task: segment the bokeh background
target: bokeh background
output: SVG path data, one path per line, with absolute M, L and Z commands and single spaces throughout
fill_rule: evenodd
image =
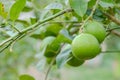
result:
M 59 69 L 58 70 L 57 66 L 53 66 L 51 71 L 49 75 L 49 79 L 52 80 L 120 80 L 120 37 L 118 37 L 114 35 L 109 35 L 101 45 L 102 47 L 102 51 L 100 55 L 93 59 L 85 62 L 82 66 L 78 67 L 70 67 L 70 66 L 66 64 L 63 68 Z M 26 37 L 18 41 L 17 42 L 14 46 L 12 51 L 11 51 L 8 49 L 1 53 L 0 54 L 0 80 L 17 80 L 19 75 L 22 74 L 29 74 L 33 76 L 37 80 L 44 80 L 45 74 L 48 67 L 47 65 L 45 68 L 45 58 L 40 54 L 39 49 L 39 48 L 41 44 L 41 40 L 35 39 L 31 37 L 27 36 Z M 35 8 L 35 10 L 28 12 L 22 12 L 19 18 L 19 19 L 28 21 L 29 23 L 29 18 L 33 18 L 40 15 L 42 9 L 44 8 L 50 3 L 54 1 L 56 1 L 65 2 L 63 1 L 65 0 L 33 0 L 33 2 L 32 3 L 28 2 L 27 5 L 27 7 L 31 8 L 31 7 Z M 11 6 L 14 2 L 14 0 L 0 0 L 4 5 L 5 7 L 5 11 L 8 11 Z M 0 42 L 1 42 L 6 39 L 6 38 L 2 32 L 0 31 Z M 19 23 L 16 25 L 21 26 L 18 28 L 22 29 L 24 25 L 23 25 Z M 113 23 L 110 24 L 114 26 L 112 27 L 119 27 L 119 26 Z M 9 32 L 7 33 L 12 35 L 12 31 L 7 31 Z M 0 17 L 0 22 L 1 24 L 2 20 Z M 67 2 L 68 0 L 65 1 L 67 4 Z M 6 28 L 9 29 L 9 26 Z M 1 30 L 1 26 L 0 29 Z

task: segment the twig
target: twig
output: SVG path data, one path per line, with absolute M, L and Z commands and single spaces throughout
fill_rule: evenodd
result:
M 110 32 L 117 29 L 120 29 L 120 27 L 115 27 L 117 28 L 108 29 L 107 32 Z
M 1 53 L 10 46 L 13 42 L 17 40 L 20 36 L 17 36 L 16 38 L 12 40 L 9 44 L 0 50 L 0 54 Z
M 111 33 L 119 37 L 120 37 L 120 32 L 116 31 L 117 30 L 112 30 Z
M 92 18 L 93 15 L 98 5 L 100 0 L 97 0 L 92 10 L 90 15 L 84 20 L 82 26 L 81 25 L 80 31 L 81 33 L 81 31 L 85 25 L 87 21 L 91 18 Z
M 52 22 L 48 22 L 51 23 L 81 23 L 78 21 L 50 21 Z
M 10 46 L 10 52 L 14 51 L 13 50 L 13 46 L 15 45 L 16 41 L 24 37 L 26 35 L 24 34 L 20 36 L 14 41 L 13 40 Z
M 108 13 L 103 12 L 103 14 L 107 17 L 112 21 L 119 25 L 120 25 L 120 20 L 117 19 L 113 16 Z
M 11 41 L 16 37 L 19 35 L 21 35 L 28 32 L 28 31 L 32 30 L 42 24 L 51 20 L 55 18 L 68 12 L 72 12 L 74 10 L 70 9 L 65 9 L 67 10 L 64 10 L 52 16 L 41 21 L 39 21 L 33 25 L 27 28 L 22 30 L 21 33 L 17 33 L 13 36 L 9 38 L 1 43 L 0 42 L 0 47 L 6 44 Z
M 45 78 L 44 80 L 47 80 L 48 76 L 49 73 L 51 69 L 53 64 L 54 64 L 55 60 L 55 59 L 54 57 L 50 64 L 48 68 L 46 73 Z
M 103 51 L 100 53 L 120 53 L 120 51 Z
M 21 33 L 24 33 L 35 28 L 36 27 L 42 24 L 51 20 L 55 18 L 68 12 L 72 12 L 74 10 L 70 9 L 65 9 L 67 10 L 64 10 L 50 17 L 43 20 L 44 21 L 39 21 L 35 24 L 21 31 Z
M 21 33 L 20 30 L 18 30 L 15 26 L 15 25 L 13 21 L 12 25 L 10 24 L 14 30 L 15 29 L 17 32 Z

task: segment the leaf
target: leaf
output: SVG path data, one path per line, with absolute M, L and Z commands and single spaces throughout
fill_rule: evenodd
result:
M 94 4 L 95 6 L 96 0 L 89 0 L 88 5 L 89 8 L 93 8 Z
M 50 9 L 48 10 L 53 9 L 57 9 L 62 10 L 63 8 L 62 4 L 58 3 L 53 3 L 49 4 L 46 8 L 45 6 L 45 9 Z
M 0 16 L 3 16 L 1 17 L 6 18 L 8 13 L 4 11 L 4 3 L 3 5 L 0 1 Z
M 69 0 L 70 4 L 70 5 L 75 12 L 80 16 L 83 17 L 87 10 L 88 2 L 87 0 Z
M 19 76 L 19 80 L 35 80 L 32 76 L 25 74 Z
M 71 45 L 69 44 L 68 44 L 64 45 L 64 46 L 59 54 L 57 55 L 56 60 L 57 67 L 59 68 L 63 67 L 66 62 L 68 61 L 71 51 Z
M 57 37 L 58 40 L 60 40 L 60 42 L 64 42 L 71 43 L 72 41 L 72 37 L 71 37 L 66 29 L 62 29 Z
M 59 53 L 60 45 L 61 44 L 59 40 L 57 38 L 52 41 L 52 40 L 47 41 L 51 44 L 47 45 L 46 48 L 46 49 L 44 53 L 44 56 L 49 57 L 53 57 Z M 50 43 L 50 42 L 51 42 L 52 43 Z
M 37 18 L 30 18 L 31 24 L 35 24 L 37 22 Z
M 10 19 L 14 21 L 15 20 L 19 17 L 20 13 L 23 9 L 26 3 L 26 0 L 17 0 L 12 6 L 10 10 Z
M 33 10 L 33 8 L 28 6 L 25 6 L 22 11 L 25 12 L 29 12 Z
M 0 1 L 0 16 L 2 14 L 3 10 L 3 5 Z
M 102 6 L 104 8 L 114 7 L 114 1 L 112 0 L 101 0 L 99 4 L 101 5 L 99 6 Z

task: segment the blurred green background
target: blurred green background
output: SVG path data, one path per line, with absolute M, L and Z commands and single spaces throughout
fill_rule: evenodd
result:
M 91 60 L 85 62 L 82 66 L 78 67 L 71 67 L 67 65 L 66 65 L 61 69 L 57 69 L 56 65 L 55 67 L 54 65 L 49 75 L 50 80 L 120 80 L 120 38 L 114 35 L 111 35 L 107 37 L 101 46 L 102 46 L 102 48 L 103 52 L 95 58 Z M 45 76 L 45 72 L 48 66 L 46 68 L 45 65 L 45 58 L 40 54 L 39 49 L 39 48 L 41 44 L 41 40 L 35 39 L 28 36 L 26 36 L 26 37 L 18 41 L 17 42 L 13 47 L 13 49 L 11 52 L 9 48 L 0 54 L 0 80 L 17 80 L 19 75 L 22 74 L 29 74 L 36 78 L 36 80 L 43 80 Z M 42 9 L 46 6 L 53 1 L 64 2 L 64 0 L 33 0 L 33 5 L 32 5 L 35 9 L 34 13 L 38 13 L 39 14 L 33 15 L 31 13 L 28 15 L 35 16 L 40 15 L 41 12 L 38 11 Z M 0 0 L 0 2 L 4 3 L 5 7 L 5 9 L 7 12 L 12 4 L 13 4 L 14 0 Z M 1 42 L 7 38 L 2 35 L 4 34 L 0 32 L 0 42 Z M 115 26 L 120 27 L 117 25 L 112 24 L 114 28 Z M 7 33 L 12 35 L 12 33 L 11 32 Z M 2 19 L 0 19 L 1 22 L 0 23 L 2 22 Z M 20 18 L 23 16 L 22 14 Z M 23 26 L 21 23 L 20 26 L 22 25 Z M 23 28 L 22 26 L 21 30 Z M 29 2 L 28 5 L 29 7 Z

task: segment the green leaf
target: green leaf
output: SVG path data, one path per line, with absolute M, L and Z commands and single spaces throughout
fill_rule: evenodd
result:
M 63 67 L 66 62 L 68 61 L 71 54 L 70 55 L 71 51 L 71 45 L 67 44 L 65 45 L 64 45 L 60 53 L 57 55 L 56 60 L 57 67 L 59 68 Z
M 37 22 L 37 18 L 30 18 L 31 24 L 35 24 Z
M 99 4 L 101 5 L 99 6 L 102 6 L 104 8 L 114 7 L 114 1 L 112 0 L 101 0 Z
M 89 8 L 93 8 L 94 4 L 95 6 L 96 0 L 89 0 L 88 6 Z
M 0 16 L 3 16 L 1 17 L 6 18 L 8 13 L 4 11 L 4 3 L 3 5 L 0 1 Z
M 62 4 L 58 3 L 53 3 L 49 4 L 46 8 L 45 6 L 45 9 L 50 9 L 48 10 L 53 9 L 57 9 L 62 10 L 63 8 Z
M 72 38 L 66 29 L 62 29 L 57 37 L 58 40 L 62 43 L 62 42 L 65 43 L 71 43 L 72 42 Z
M 0 1 L 0 15 L 1 15 L 3 10 L 2 5 L 3 5 Z
M 25 74 L 24 75 L 20 75 L 19 78 L 19 80 L 35 80 L 32 76 Z
M 87 0 L 69 0 L 70 4 L 70 5 L 73 9 L 79 16 L 83 17 L 87 10 L 88 2 Z
M 29 12 L 33 10 L 33 8 L 28 6 L 25 6 L 22 11 L 25 12 Z
M 56 56 L 59 53 L 60 45 L 61 44 L 60 41 L 57 38 L 56 39 L 54 39 L 54 41 L 51 40 L 48 41 L 50 44 L 46 46 L 46 49 L 44 53 L 44 56 L 46 56 L 46 57 L 53 57 Z M 52 41 L 52 42 L 51 41 Z M 51 43 L 50 42 L 51 42 Z
M 17 0 L 12 6 L 10 10 L 10 19 L 14 21 L 15 20 L 19 17 L 20 13 L 23 9 L 26 3 L 26 0 Z
M 48 5 L 45 9 L 52 11 L 53 15 L 54 14 L 60 11 L 61 10 L 63 10 L 63 5 L 59 3 L 55 3 L 57 2 L 53 3 L 52 3 Z

